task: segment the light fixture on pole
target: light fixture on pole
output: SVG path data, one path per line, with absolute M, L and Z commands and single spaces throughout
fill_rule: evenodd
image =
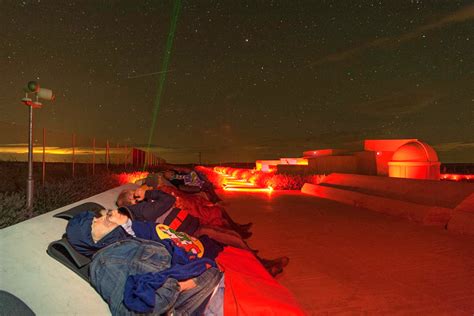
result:
M 31 210 L 33 203 L 34 182 L 33 179 L 33 108 L 42 108 L 42 103 L 38 102 L 40 98 L 46 100 L 54 101 L 55 97 L 51 89 L 40 88 L 39 84 L 35 81 L 30 81 L 24 89 L 25 93 L 25 97 L 20 100 L 26 105 L 29 106 L 29 123 L 28 146 L 28 168 L 27 191 L 27 208 Z M 30 92 L 35 96 L 33 101 L 29 96 Z

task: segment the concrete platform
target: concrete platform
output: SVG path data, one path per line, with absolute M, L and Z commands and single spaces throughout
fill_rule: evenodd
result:
M 86 202 L 96 202 L 107 208 L 115 208 L 114 202 L 117 196 L 123 189 L 135 189 L 137 185 L 127 184 L 72 204 L 0 230 L 0 289 L 12 294 L 21 300 L 37 315 L 110 315 L 108 306 L 90 285 L 79 276 L 47 254 L 46 249 L 51 242 L 60 239 L 64 232 L 68 221 L 52 216 Z M 0 315 L 4 315 L 1 310 Z
M 228 204 L 224 206 L 234 218 L 240 222 L 253 221 L 253 236 L 248 240 L 251 246 L 260 250 L 260 254 L 265 257 L 289 256 L 291 260 L 285 272 L 276 279 L 292 292 L 309 315 L 330 315 L 334 314 L 355 315 L 474 315 L 474 237 L 452 233 L 439 227 L 425 226 L 396 217 L 304 194 L 298 191 L 290 192 L 252 193 L 220 191 L 218 193 Z

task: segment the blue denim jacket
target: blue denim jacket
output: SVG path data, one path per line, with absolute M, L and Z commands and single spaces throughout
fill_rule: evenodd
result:
M 142 274 L 150 272 L 158 272 L 169 268 L 171 264 L 171 256 L 163 245 L 156 242 L 130 238 L 112 244 L 99 251 L 94 255 L 90 268 L 91 283 L 107 303 L 113 315 L 134 315 L 135 313 L 127 309 L 123 303 L 123 299 L 125 283 L 129 275 Z M 155 307 L 153 314 L 160 314 L 173 311 L 175 315 L 186 315 L 191 314 L 207 299 L 222 277 L 222 273 L 213 267 L 194 279 L 197 286 L 193 289 L 181 292 L 178 281 L 169 277 L 165 282 L 155 293 Z

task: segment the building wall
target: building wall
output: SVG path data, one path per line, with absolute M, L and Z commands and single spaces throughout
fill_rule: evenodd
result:
M 277 165 L 277 173 L 282 174 L 292 174 L 296 175 L 313 174 L 312 170 L 307 166 L 309 165 Z
M 376 153 L 371 151 L 360 151 L 362 152 L 358 152 L 354 153 L 354 154 L 357 159 L 357 173 L 359 174 L 370 175 L 377 175 Z
M 320 157 L 308 158 L 308 166 L 312 173 L 317 174 L 327 174 L 335 172 L 342 173 L 357 173 L 357 160 L 356 156 L 322 156 Z

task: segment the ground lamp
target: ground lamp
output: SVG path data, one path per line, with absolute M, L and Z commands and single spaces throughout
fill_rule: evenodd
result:
M 33 173 L 33 108 L 42 108 L 42 103 L 39 102 L 39 99 L 54 101 L 55 97 L 53 93 L 50 89 L 41 88 L 38 83 L 34 81 L 30 81 L 24 89 L 25 93 L 25 97 L 20 100 L 29 107 L 29 119 L 28 154 L 28 168 L 27 191 L 27 208 L 30 209 L 33 203 L 33 192 L 34 188 Z M 28 96 L 31 94 L 33 95 L 34 100 Z

